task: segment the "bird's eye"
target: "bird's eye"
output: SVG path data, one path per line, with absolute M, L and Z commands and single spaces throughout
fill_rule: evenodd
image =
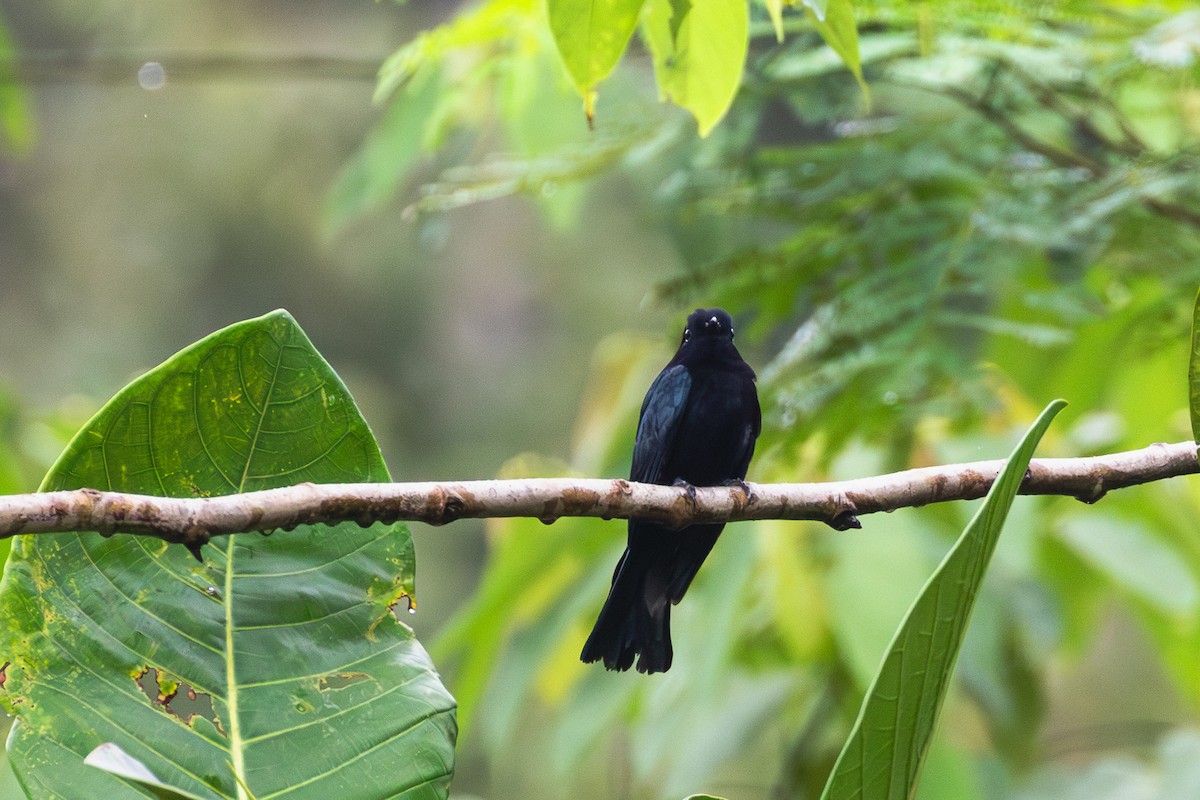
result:
M 691 337 L 691 333 L 690 329 L 686 329 L 683 333 L 682 341 L 685 343 L 689 341 Z

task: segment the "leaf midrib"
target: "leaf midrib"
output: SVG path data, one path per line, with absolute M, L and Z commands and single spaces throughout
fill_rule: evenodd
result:
M 233 591 L 234 561 L 234 535 L 230 535 L 226 548 L 224 591 L 225 609 L 225 651 L 227 694 L 227 705 L 229 716 L 229 747 L 239 800 L 249 800 L 244 781 L 246 776 L 244 752 L 245 748 L 240 729 L 238 702 L 238 688 L 234 658 Z M 256 446 L 265 421 L 284 356 L 285 349 L 283 343 L 275 342 L 280 348 L 248 449 L 242 474 L 236 490 L 243 493 Z M 241 374 L 241 351 L 238 352 L 239 374 Z

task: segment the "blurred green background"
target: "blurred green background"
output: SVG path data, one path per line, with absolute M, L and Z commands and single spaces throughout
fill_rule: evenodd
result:
M 27 112 L 25 144 L 0 153 L 0 381 L 4 386 L 5 491 L 31 491 L 70 433 L 127 380 L 218 327 L 282 306 L 290 310 L 349 385 L 379 439 L 395 479 L 488 478 L 512 455 L 527 450 L 564 455 L 596 338 L 630 328 L 668 335 L 659 310 L 641 308 L 648 287 L 678 268 L 679 258 L 652 226 L 624 213 L 618 191 L 602 193 L 590 211 L 608 232 L 578 228 L 567 236 L 547 227 L 527 200 L 473 206 L 414 223 L 385 212 L 330 235 L 325 212 L 334 183 L 379 116 L 370 101 L 379 64 L 394 47 L 454 12 L 449 4 L 223 3 L 4 4 L 0 9 L 18 53 L 4 86 L 19 86 Z M 471 522 L 421 535 L 424 602 L 414 625 L 433 630 L 470 588 L 482 558 L 481 526 Z M 144 62 L 163 63 L 167 84 L 156 92 L 139 88 L 137 72 Z
M 1186 377 L 1191 304 L 1200 281 L 1200 16 L 1181 2 L 855 2 L 871 103 L 797 10 L 780 45 L 757 4 L 744 85 L 728 117 L 703 141 L 685 112 L 657 102 L 648 56 L 636 45 L 601 93 L 593 132 L 557 61 L 537 2 L 498 0 L 476 6 L 355 2 L 0 3 L 0 492 L 31 491 L 70 433 L 130 378 L 221 325 L 286 306 L 352 389 L 397 480 L 563 474 L 613 477 L 626 473 L 637 406 L 693 306 L 723 304 L 737 317 L 740 349 L 759 370 L 766 426 L 750 480 L 816 480 L 1003 455 L 1045 402 L 1059 395 L 1072 402 L 1042 445 L 1042 455 L 1087 455 L 1189 438 Z M 607 674 L 576 660 L 624 540 L 619 523 L 512 521 L 416 529 L 419 611 L 411 620 L 460 702 L 463 733 L 455 792 L 462 797 L 678 797 L 702 789 L 740 798 L 816 796 L 897 620 L 972 511 L 969 503 L 864 518 L 864 531 L 836 535 L 818 525 L 770 522 L 731 527 L 675 616 L 676 666 L 661 678 Z M 1184 798 L 1200 795 L 1200 553 L 1196 481 L 1183 479 L 1117 493 L 1091 509 L 1066 498 L 1017 501 L 976 615 L 919 797 Z M 148 61 L 164 66 L 164 86 L 142 89 L 137 72 Z M 379 65 L 406 42 L 416 43 L 383 68 L 381 103 L 372 105 Z

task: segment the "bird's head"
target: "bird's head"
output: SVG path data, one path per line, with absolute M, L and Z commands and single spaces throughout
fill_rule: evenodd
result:
M 683 335 L 681 345 L 700 339 L 726 339 L 732 341 L 734 333 L 731 316 L 721 308 L 697 309 L 689 315 Z

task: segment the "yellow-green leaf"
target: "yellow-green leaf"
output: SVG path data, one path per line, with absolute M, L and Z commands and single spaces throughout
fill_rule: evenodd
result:
M 831 49 L 835 51 L 858 82 L 865 96 L 869 99 L 869 90 L 863 76 L 858 41 L 856 24 L 851 0 L 805 0 L 805 5 L 812 13 L 816 29 Z
M 727 112 L 738 90 L 746 56 L 749 26 L 747 3 L 743 0 L 648 0 L 645 29 L 646 40 L 653 55 L 656 76 L 661 96 L 690 111 L 696 118 L 701 136 L 706 136 Z
M 774 29 L 777 41 L 782 43 L 784 39 L 784 35 L 782 13 L 784 4 L 783 0 L 764 0 L 765 6 Z
M 549 25 L 562 60 L 578 91 L 584 98 L 590 120 L 592 116 L 592 104 L 595 87 L 612 72 L 626 48 L 638 21 L 645 0 L 548 0 L 547 7 Z

